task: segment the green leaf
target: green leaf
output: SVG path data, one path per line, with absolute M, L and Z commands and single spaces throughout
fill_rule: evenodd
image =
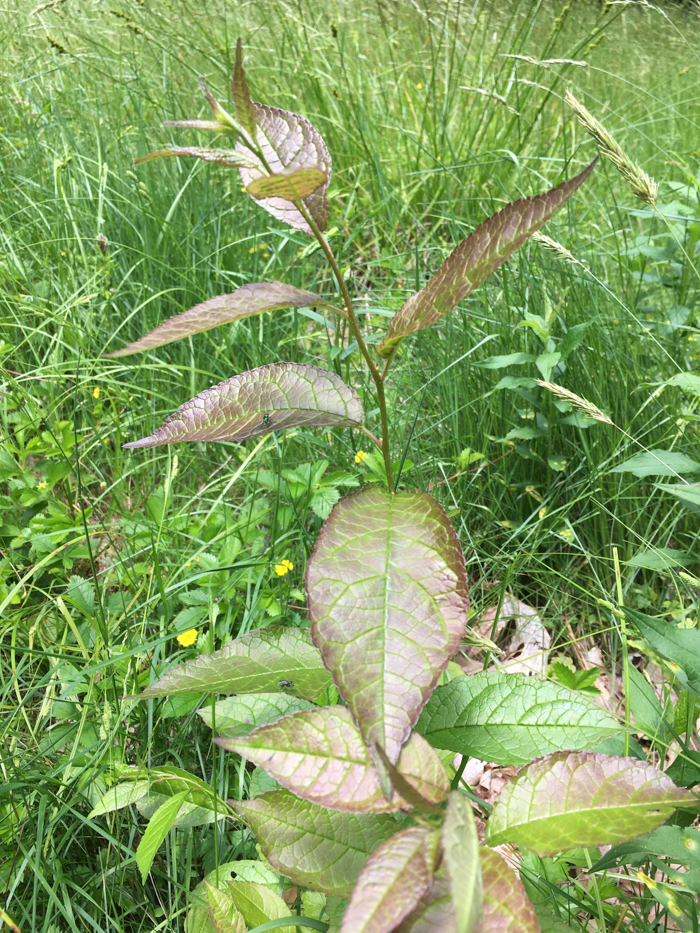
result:
M 231 816 L 231 810 L 226 802 L 215 794 L 214 790 L 201 779 L 182 769 L 171 766 L 165 766 L 161 768 L 145 769 L 145 768 L 128 771 L 121 776 L 121 780 L 126 784 L 133 782 L 140 786 L 146 781 L 148 789 L 146 795 L 142 795 L 134 801 L 141 814 L 149 818 L 172 796 L 185 792 L 186 799 L 179 812 L 174 825 L 179 827 L 204 825 L 213 821 Z
M 438 841 L 438 833 L 425 827 L 413 826 L 398 833 L 377 848 L 368 859 L 357 881 L 343 918 L 342 933 L 389 933 L 415 908 L 432 881 L 434 860 Z
M 642 478 L 652 475 L 670 476 L 688 472 L 697 472 L 700 468 L 700 463 L 679 452 L 657 449 L 646 452 L 641 452 L 623 463 L 611 469 L 611 473 L 631 472 L 637 477 Z
M 242 914 L 237 910 L 233 897 L 229 894 L 212 885 L 205 881 L 205 886 L 209 916 L 213 927 L 216 933 L 246 933 L 247 928 Z
M 677 373 L 663 384 L 666 385 L 677 386 L 689 394 L 695 396 L 700 396 L 700 375 L 688 372 L 684 373 Z
M 517 352 L 512 354 L 497 356 L 493 356 L 479 362 L 475 362 L 474 365 L 487 369 L 497 370 L 503 368 L 513 365 L 521 365 L 535 361 L 536 357 L 532 354 L 521 352 Z M 528 385 L 534 384 L 534 380 L 528 379 Z
M 449 799 L 445 821 L 442 828 L 441 837 L 443 855 L 451 883 L 452 904 L 455 912 L 457 933 L 469 933 L 478 927 L 482 915 L 483 891 L 477 827 L 470 801 L 459 791 L 453 791 Z
M 689 509 L 696 512 L 700 511 L 700 485 L 696 484 L 657 484 L 656 488 L 663 490 L 675 496 Z
M 631 566 L 660 571 L 665 571 L 678 566 L 688 567 L 694 563 L 693 558 L 685 552 L 673 548 L 655 547 L 649 550 L 640 552 L 628 561 L 624 562 L 627 566 Z
M 208 655 L 202 655 L 170 670 L 140 694 L 139 699 L 198 691 L 202 693 L 255 693 L 282 690 L 280 684 L 293 683 L 295 694 L 307 700 L 316 699 L 332 683 L 330 674 L 325 670 L 318 650 L 312 645 L 309 630 L 278 626 L 271 626 L 262 630 L 255 630 L 225 645 L 220 650 Z
M 561 354 L 558 352 L 540 354 L 535 361 L 536 366 L 541 374 L 544 381 L 549 381 L 553 368 L 561 361 Z
M 242 39 L 238 38 L 236 47 L 235 62 L 231 88 L 237 121 L 247 134 L 251 140 L 255 138 L 256 130 L 256 123 L 255 112 L 246 80 L 243 65 Z
M 536 677 L 522 674 L 487 671 L 467 676 L 459 676 L 446 685 L 437 687 L 422 713 L 416 728 L 432 745 L 504 765 L 525 765 L 534 758 L 562 748 L 585 749 L 622 730 L 623 726 L 607 712 L 564 687 Z
M 671 863 L 688 865 L 691 871 L 687 873 L 681 873 L 664 864 L 662 869 L 675 880 L 685 884 L 690 879 L 694 892 L 700 894 L 700 830 L 693 828 L 682 828 L 678 826 L 663 826 L 658 829 L 627 843 L 618 844 L 612 848 L 590 868 L 591 873 L 612 869 L 644 860 L 650 855 L 669 859 Z
M 287 201 L 294 202 L 309 196 L 326 182 L 326 175 L 320 170 L 316 168 L 303 168 L 294 171 L 264 176 L 250 183 L 247 187 L 248 194 L 257 199 L 262 199 L 276 197 Z
M 669 744 L 671 737 L 664 715 L 663 708 L 653 688 L 641 672 L 630 664 L 629 673 L 630 682 L 629 697 L 629 703 L 636 731 L 644 733 L 647 737 L 665 746 Z
M 395 929 L 395 933 L 447 933 L 456 933 L 456 919 L 451 896 L 451 884 L 447 870 L 444 864 L 437 871 L 430 886 L 417 905 Z
M 236 802 L 235 809 L 248 823 L 256 836 L 263 853 L 272 866 L 295 883 L 341 897 L 348 897 L 368 855 L 400 829 L 400 824 L 389 814 L 352 814 L 328 809 L 296 797 L 286 789 L 262 794 L 252 800 Z
M 138 340 L 119 350 L 103 355 L 107 358 L 117 358 L 168 344 L 194 334 L 207 331 L 227 323 L 262 313 L 289 307 L 326 306 L 325 301 L 313 293 L 293 287 L 277 281 L 246 284 L 229 294 L 221 295 L 207 300 L 182 313 L 170 318 Z
M 88 815 L 88 819 L 91 820 L 98 816 L 120 809 L 128 805 L 133 804 L 148 794 L 150 787 L 150 783 L 147 779 L 134 782 L 118 784 L 107 791 L 101 798 Z
M 317 226 L 322 230 L 326 229 L 328 217 L 327 191 L 332 174 L 330 153 L 322 137 L 307 119 L 294 113 L 252 102 L 253 117 L 257 125 L 253 139 L 267 160 L 267 167 L 254 156 L 256 169 L 241 168 L 240 173 L 243 185 L 247 189 L 250 184 L 263 176 L 283 174 L 287 171 L 311 168 L 320 170 L 327 178 L 321 187 L 303 199 L 303 203 Z M 311 230 L 304 217 L 288 200 L 278 197 L 271 197 L 259 202 L 261 206 L 273 216 L 295 228 L 310 234 Z M 240 140 L 235 147 L 237 151 L 248 152 Z
M 587 322 L 572 326 L 558 344 L 557 349 L 560 354 L 562 360 L 566 360 L 573 351 L 578 348 L 583 341 L 586 332 L 590 324 Z
M 136 861 L 141 873 L 142 880 L 144 884 L 156 853 L 172 826 L 182 805 L 187 799 L 188 791 L 184 791 L 173 796 L 160 806 L 148 824 L 136 851 Z
M 523 884 L 511 867 L 499 853 L 483 845 L 480 849 L 484 899 L 482 920 L 479 929 L 479 933 L 541 933 L 534 907 L 527 896 Z
M 149 436 L 123 445 L 127 449 L 145 448 L 186 441 L 242 441 L 278 430 L 297 426 L 312 427 L 357 426 L 363 422 L 362 406 L 356 391 L 331 372 L 306 364 L 280 362 L 267 365 L 231 378 L 203 392 L 183 405 Z
M 236 908 L 242 915 L 248 928 L 253 928 L 270 920 L 277 920 L 288 917 L 290 913 L 289 907 L 281 897 L 265 885 L 249 881 L 236 880 L 228 883 L 227 887 L 232 896 Z M 288 926 L 280 928 L 280 933 L 296 933 L 293 927 Z
M 696 629 L 680 629 L 671 623 L 641 613 L 632 609 L 624 608 L 624 612 L 628 620 L 635 626 L 654 649 L 665 658 L 684 688 L 700 697 L 700 631 Z
M 676 807 L 693 804 L 696 798 L 686 790 L 676 787 L 670 779 L 651 765 L 637 760 L 588 752 L 558 752 L 535 761 L 521 771 L 501 792 L 487 823 L 486 842 L 491 846 L 509 842 L 527 848 L 541 857 L 555 855 L 577 846 L 584 847 L 618 843 L 655 829 L 667 819 Z
M 497 270 L 505 260 L 562 207 L 591 173 L 597 158 L 580 174 L 543 194 L 515 201 L 477 227 L 449 256 L 438 271 L 419 292 L 412 295 L 392 319 L 385 340 L 377 348 L 380 356 L 388 357 L 403 338 L 437 322 Z
M 396 794 L 387 802 L 380 785 L 380 780 L 361 735 L 348 710 L 341 706 L 304 710 L 285 717 L 278 722 L 255 729 L 249 736 L 216 740 L 219 746 L 236 753 L 263 768 L 283 786 L 302 798 L 327 807 L 350 812 L 389 812 L 408 805 Z M 447 799 L 449 784 L 443 766 L 433 749 L 419 736 L 412 734 L 401 753 L 399 765 L 402 774 L 414 789 L 431 802 L 437 803 Z
M 211 729 L 215 720 L 216 734 L 224 737 L 247 736 L 255 728 L 275 722 L 283 717 L 301 710 L 314 709 L 313 704 L 294 696 L 276 693 L 258 693 L 247 695 L 235 696 L 216 702 L 214 710 L 209 706 L 201 709 L 197 712 Z
M 135 165 L 159 158 L 178 157 L 197 158 L 207 162 L 215 163 L 230 168 L 255 168 L 257 164 L 253 158 L 243 152 L 229 149 L 216 149 L 196 147 L 178 147 L 174 146 L 152 152 L 135 160 Z M 196 128 L 211 129 L 215 127 L 223 132 L 223 128 L 219 125 L 208 124 Z M 188 121 L 178 125 L 192 126 L 194 121 Z
M 335 507 L 321 531 L 307 567 L 306 589 L 313 639 L 368 744 L 380 745 L 394 765 L 426 700 L 457 649 L 466 626 L 467 590 L 464 561 L 459 541 L 441 506 L 427 493 L 401 493 L 392 496 L 378 488 L 366 488 L 343 498 Z

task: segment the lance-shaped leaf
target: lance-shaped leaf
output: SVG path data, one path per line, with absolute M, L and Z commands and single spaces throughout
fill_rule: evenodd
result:
M 326 180 L 326 174 L 317 168 L 305 168 L 286 173 L 265 176 L 250 183 L 247 188 L 248 193 L 256 199 L 277 198 L 290 201 L 302 200 L 318 189 Z
M 203 392 L 183 405 L 149 436 L 123 445 L 126 449 L 145 448 L 186 441 L 242 441 L 278 430 L 293 427 L 319 427 L 356 426 L 362 423 L 363 415 L 361 403 L 355 390 L 344 383 L 335 373 L 307 364 L 278 362 L 238 375 Z
M 216 933 L 246 933 L 247 928 L 243 917 L 236 907 L 234 900 L 230 893 L 221 890 L 205 881 L 205 886 L 209 918 Z
M 278 626 L 271 626 L 262 630 L 254 630 L 226 644 L 219 650 L 186 662 L 170 670 L 140 694 L 139 699 L 193 692 L 208 693 L 256 693 L 287 689 L 308 700 L 316 699 L 331 683 L 331 677 L 325 669 L 319 651 L 312 645 L 309 630 Z
M 440 675 L 456 651 L 465 629 L 468 600 L 464 561 L 459 541 L 441 506 L 429 495 L 421 493 L 390 494 L 376 488 L 366 488 L 339 501 L 322 529 L 307 567 L 306 587 L 313 639 L 368 744 L 382 746 L 391 762 L 396 763 L 400 751 Z
M 187 791 L 172 796 L 159 808 L 151 819 L 139 843 L 136 853 L 136 861 L 141 873 L 143 883 L 149 872 L 157 851 L 172 827 L 177 815 L 187 796 Z
M 208 726 L 215 729 L 217 735 L 225 737 L 247 736 L 256 728 L 274 722 L 297 711 L 316 708 L 307 701 L 294 696 L 276 693 L 257 693 L 253 694 L 230 697 L 216 702 L 213 709 L 209 706 L 199 709 L 198 713 Z
M 449 876 L 444 863 L 437 871 L 430 886 L 423 896 L 418 904 L 395 929 L 395 933 L 434 933 L 438 931 L 442 933 L 456 933 L 456 918 L 451 896 L 451 885 Z
M 232 293 L 216 296 L 166 320 L 143 337 L 121 349 L 104 355 L 108 358 L 116 358 L 155 348 L 216 327 L 257 314 L 289 307 L 297 308 L 327 306 L 323 299 L 313 293 L 277 281 L 246 284 Z
M 453 791 L 449 799 L 445 821 L 442 828 L 441 841 L 444 859 L 450 879 L 452 902 L 455 912 L 457 933 L 471 933 L 481 920 L 483 893 L 477 828 L 471 804 L 459 791 Z
M 285 717 L 275 723 L 257 728 L 247 737 L 217 739 L 217 745 L 237 753 L 263 768 L 283 786 L 302 798 L 330 808 L 352 812 L 389 812 L 409 806 L 395 793 L 388 802 L 381 789 L 379 776 L 359 731 L 346 707 L 336 706 L 301 711 Z M 401 753 L 399 769 L 407 781 L 424 797 L 435 804 L 445 800 L 449 792 L 449 783 L 440 759 L 424 739 L 413 733 Z
M 478 226 L 451 254 L 423 288 L 410 297 L 392 319 L 385 339 L 377 349 L 381 357 L 388 357 L 402 339 L 438 321 L 489 277 L 517 249 L 558 211 L 588 177 L 596 163 L 597 158 L 580 174 L 545 193 L 513 202 Z
M 197 158 L 204 161 L 216 163 L 231 168 L 245 168 L 252 169 L 256 168 L 255 160 L 244 152 L 235 150 L 215 149 L 196 147 L 170 147 L 152 152 L 135 160 L 134 164 L 140 164 L 157 158 L 178 157 L 186 157 Z M 186 121 L 189 126 L 196 121 Z M 211 125 L 205 128 L 212 129 Z
M 639 630 L 644 638 L 665 658 L 670 662 L 670 666 L 683 686 L 695 695 L 700 696 L 700 631 L 694 628 L 680 628 L 669 622 L 629 609 L 624 609 L 625 615 Z
M 285 789 L 262 794 L 251 800 L 236 802 L 235 809 L 250 825 L 265 856 L 273 867 L 294 882 L 339 897 L 349 897 L 354 884 L 368 857 L 380 844 L 393 836 L 401 827 L 393 816 L 386 814 L 354 814 L 328 809 L 300 799 Z
M 677 806 L 690 805 L 697 800 L 689 791 L 676 787 L 670 779 L 651 765 L 636 759 L 585 752 L 559 752 L 537 760 L 518 774 L 501 792 L 487 824 L 487 844 L 493 846 L 507 841 L 525 847 L 540 856 L 552 856 L 577 846 L 583 847 L 619 843 L 651 831 L 663 823 Z
M 326 180 L 317 190 L 303 199 L 303 203 L 317 226 L 322 230 L 326 229 L 328 217 L 327 191 L 331 176 L 331 157 L 323 138 L 308 120 L 298 114 L 252 102 L 253 115 L 256 125 L 254 140 L 267 162 L 266 166 L 258 160 L 256 169 L 241 167 L 240 172 L 243 185 L 248 188 L 250 184 L 263 176 L 278 175 L 300 169 L 315 168 L 324 173 Z M 288 199 L 271 197 L 260 202 L 261 206 L 273 216 L 295 228 L 311 234 L 311 229 L 303 216 Z M 236 147 L 237 151 L 248 152 L 243 143 L 239 141 Z
M 453 679 L 450 683 L 437 687 L 423 711 L 416 728 L 432 745 L 500 764 L 522 766 L 539 756 L 566 748 L 573 750 L 590 748 L 623 729 L 620 723 L 602 708 L 563 687 L 533 676 L 487 671 Z
M 242 41 L 238 38 L 236 47 L 235 62 L 231 88 L 235 109 L 237 121 L 246 132 L 251 139 L 255 137 L 256 123 L 254 110 L 245 76 L 243 64 Z
M 511 867 L 499 853 L 483 845 L 480 850 L 483 885 L 483 913 L 481 922 L 477 929 L 479 933 L 541 933 L 534 907 L 527 897 L 523 884 Z
M 249 929 L 253 929 L 271 920 L 277 920 L 290 917 L 290 909 L 283 899 L 266 885 L 250 881 L 235 880 L 228 883 L 227 887 L 233 898 L 236 907 L 242 915 Z M 280 927 L 280 933 L 296 933 L 296 927 Z
M 389 933 L 415 908 L 431 883 L 439 834 L 425 827 L 414 826 L 397 834 L 377 848 L 367 861 L 358 879 L 343 918 L 340 933 Z

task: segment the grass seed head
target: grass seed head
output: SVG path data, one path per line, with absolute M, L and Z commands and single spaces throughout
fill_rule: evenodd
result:
M 614 422 L 606 415 L 599 408 L 589 401 L 579 396 L 562 386 L 541 380 L 537 380 L 537 384 L 551 392 L 559 398 L 570 403 L 575 407 L 597 421 L 614 426 Z

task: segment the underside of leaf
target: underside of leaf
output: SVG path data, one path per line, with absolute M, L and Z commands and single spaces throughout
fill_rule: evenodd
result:
M 316 648 L 312 644 L 308 630 L 278 626 L 271 626 L 262 630 L 256 630 L 227 643 L 218 651 L 200 656 L 170 670 L 140 694 L 141 698 L 175 695 L 185 693 L 256 693 L 280 690 L 283 685 L 304 699 L 314 700 L 330 685 L 331 679 Z
M 357 426 L 364 419 L 358 394 L 333 373 L 307 364 L 281 362 L 264 366 L 229 379 L 203 392 L 182 406 L 148 437 L 125 444 L 125 448 L 145 448 L 186 441 L 242 441 L 278 430 L 294 427 L 322 427 Z
M 552 856 L 576 846 L 593 846 L 623 842 L 653 830 L 663 823 L 677 806 L 690 805 L 697 799 L 690 792 L 675 786 L 669 777 L 649 764 L 635 759 L 588 752 L 560 752 L 535 760 L 502 790 L 487 824 L 487 842 L 490 846 L 511 842 L 529 849 L 540 856 Z
M 278 175 L 299 169 L 314 168 L 323 172 L 327 180 L 322 186 L 303 199 L 303 203 L 318 227 L 322 230 L 326 229 L 328 218 L 327 191 L 331 177 L 331 157 L 323 138 L 305 117 L 273 107 L 269 107 L 252 101 L 253 114 L 257 125 L 255 141 L 262 152 L 273 175 Z M 301 213 L 286 198 L 270 197 L 260 202 L 260 206 L 278 219 L 297 229 L 311 234 L 311 229 Z M 256 169 L 240 168 L 242 184 L 247 188 L 253 182 L 271 173 L 258 159 Z M 240 141 L 236 146 L 237 151 L 247 152 Z
M 234 70 L 231 88 L 237 120 L 251 139 L 254 138 L 256 126 L 255 116 L 248 86 L 245 77 L 243 62 L 242 42 L 239 36 L 237 41 Z
M 540 929 L 533 905 L 528 899 L 523 885 L 513 869 L 499 853 L 483 845 L 480 850 L 483 885 L 483 910 L 482 919 L 477 929 L 477 933 L 539 933 Z
M 241 756 L 263 768 L 283 786 L 302 798 L 324 806 L 349 812 L 389 812 L 409 806 L 395 793 L 388 802 L 381 789 L 379 777 L 360 733 L 346 708 L 338 706 L 319 708 L 298 712 L 256 729 L 247 736 L 217 740 L 218 745 Z M 444 802 L 449 792 L 449 785 L 445 771 L 438 757 L 425 740 L 414 732 L 400 754 L 399 769 L 404 777 L 420 794 L 433 803 Z
M 168 148 L 152 152 L 135 160 L 134 164 L 140 164 L 153 159 L 177 156 L 197 158 L 207 162 L 213 162 L 229 168 L 251 168 L 256 165 L 255 160 L 244 152 L 231 149 L 213 149 L 197 147 L 168 147 Z M 211 129 L 209 125 L 204 128 Z
M 395 929 L 394 933 L 451 933 L 457 933 L 456 918 L 451 896 L 451 883 L 444 863 L 437 871 L 430 886 L 417 905 Z
M 143 337 L 121 349 L 103 355 L 108 358 L 117 358 L 168 344 L 188 336 L 215 328 L 223 324 L 261 313 L 289 307 L 316 307 L 325 305 L 323 299 L 313 293 L 277 281 L 246 284 L 232 293 L 209 299 L 180 314 L 171 317 Z
M 306 587 L 313 639 L 367 743 L 382 746 L 393 765 L 398 759 L 400 751 L 435 684 L 457 649 L 465 629 L 468 600 L 464 561 L 459 541 L 441 506 L 428 494 L 410 493 L 391 495 L 379 489 L 366 488 L 339 501 L 322 529 L 307 568 Z
M 387 358 L 404 338 L 438 321 L 482 283 L 517 249 L 564 205 L 591 173 L 596 163 L 597 158 L 580 174 L 543 194 L 513 202 L 478 226 L 448 257 L 438 271 L 421 290 L 413 294 L 392 319 L 385 339 L 377 349 L 380 356 Z
M 236 802 L 235 809 L 250 825 L 265 856 L 273 867 L 297 884 L 309 886 L 324 893 L 347 898 L 370 853 L 400 829 L 400 824 L 389 814 L 353 814 L 328 809 L 298 798 L 286 789 L 263 794 L 251 800 Z
M 326 174 L 320 170 L 315 168 L 297 169 L 292 172 L 265 176 L 250 183 L 247 188 L 248 193 L 257 199 L 279 198 L 289 201 L 302 200 L 310 195 L 326 182 Z
M 478 832 L 471 804 L 460 791 L 456 790 L 450 794 L 445 821 L 442 828 L 441 841 L 444 860 L 450 878 L 452 903 L 455 913 L 457 933 L 472 933 L 481 919 L 483 898 L 482 878 L 479 851 Z

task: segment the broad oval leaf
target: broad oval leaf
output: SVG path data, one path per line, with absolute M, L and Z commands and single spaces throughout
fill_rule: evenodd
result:
M 354 814 L 328 809 L 301 799 L 285 789 L 262 794 L 252 800 L 236 802 L 235 809 L 250 825 L 266 858 L 274 868 L 294 882 L 339 897 L 348 897 L 368 857 L 380 844 L 393 836 L 402 826 L 389 814 Z
M 135 165 L 159 158 L 180 157 L 197 158 L 204 161 L 218 164 L 230 168 L 235 168 L 251 170 L 257 168 L 257 163 L 253 157 L 241 151 L 229 149 L 214 149 L 198 147 L 174 147 L 174 146 L 152 152 L 135 160 Z M 186 121 L 186 125 L 190 125 L 195 121 Z M 218 127 L 219 131 L 223 131 L 222 127 Z M 211 126 L 201 127 L 211 129 Z
M 522 846 L 542 857 L 555 855 L 572 848 L 611 844 L 626 841 L 653 830 L 663 823 L 676 807 L 693 804 L 697 800 L 689 791 L 676 787 L 670 779 L 651 765 L 636 759 L 585 752 L 561 752 L 539 759 L 523 770 L 501 792 L 487 823 L 486 841 L 491 847 L 507 841 Z
M 293 688 L 295 694 L 307 700 L 316 699 L 331 683 L 331 677 L 324 667 L 318 650 L 312 645 L 309 630 L 278 626 L 271 626 L 265 629 L 252 631 L 226 644 L 219 650 L 208 655 L 202 655 L 175 667 L 166 673 L 139 695 L 139 699 L 193 692 L 230 694 L 235 693 L 256 693 Z
M 323 526 L 307 568 L 306 587 L 313 639 L 368 744 L 380 744 L 393 764 L 438 679 L 457 649 L 465 629 L 468 600 L 464 561 L 460 543 L 443 509 L 428 493 L 405 493 L 391 495 L 377 488 L 366 488 L 339 501 Z
M 256 728 L 276 721 L 295 712 L 315 708 L 310 702 L 291 695 L 276 693 L 257 693 L 230 697 L 216 702 L 213 710 L 211 706 L 198 709 L 198 713 L 210 729 L 215 726 L 216 735 L 224 737 L 247 736 Z
M 296 308 L 325 306 L 323 299 L 313 293 L 277 281 L 246 284 L 230 294 L 220 295 L 200 303 L 188 310 L 166 320 L 143 337 L 119 350 L 103 355 L 107 358 L 116 358 L 159 347 L 198 333 L 207 331 L 227 323 L 265 312 L 290 307 Z
M 205 886 L 209 918 L 216 933 L 246 933 L 247 928 L 243 916 L 237 909 L 231 894 L 225 892 L 205 881 Z
M 649 476 L 676 476 L 683 473 L 698 472 L 700 468 L 699 462 L 678 451 L 671 451 L 660 449 L 655 449 L 641 452 L 610 470 L 609 473 L 620 473 L 629 472 L 640 478 L 645 478 Z
M 514 201 L 478 226 L 450 255 L 422 289 L 411 296 L 392 319 L 386 337 L 377 349 L 380 356 L 387 358 L 403 338 L 437 322 L 481 284 L 517 249 L 564 205 L 591 173 L 598 159 L 596 158 L 582 173 L 543 194 Z
M 303 203 L 317 226 L 322 230 L 326 229 L 328 217 L 327 191 L 331 176 L 331 157 L 323 138 L 305 117 L 278 108 L 266 106 L 257 102 L 252 102 L 252 111 L 256 126 L 255 142 L 263 153 L 272 174 L 277 175 L 303 168 L 315 168 L 323 172 L 327 180 L 318 190 L 303 199 Z M 312 232 L 304 216 L 287 200 L 276 196 L 260 201 L 260 206 L 278 219 L 297 229 L 308 233 Z M 271 172 L 254 156 L 257 166 L 255 170 L 242 166 L 240 173 L 243 185 L 247 188 L 251 183 Z M 235 150 L 249 154 L 240 140 Z
M 340 933 L 389 933 L 416 907 L 432 881 L 438 833 L 425 827 L 414 826 L 398 833 L 377 848 L 367 861 L 358 879 L 342 921 Z
M 477 927 L 482 915 L 483 892 L 477 828 L 471 804 L 461 792 L 453 791 L 449 799 L 445 821 L 442 828 L 441 841 L 444 860 L 450 879 L 452 904 L 455 912 L 456 928 L 457 933 L 470 933 Z
M 247 737 L 217 739 L 217 744 L 230 751 L 235 752 L 263 768 L 283 786 L 302 798 L 324 806 L 349 812 L 387 812 L 410 807 L 396 792 L 388 802 L 382 791 L 380 779 L 361 735 L 346 708 L 338 706 L 311 709 L 289 715 L 275 723 L 257 728 Z M 399 768 L 404 778 L 424 797 L 435 804 L 447 799 L 450 784 L 441 761 L 426 741 L 413 732 L 401 753 Z
M 454 678 L 450 683 L 437 687 L 422 712 L 416 728 L 434 747 L 443 748 L 502 765 L 523 766 L 536 757 L 566 748 L 576 750 L 590 748 L 624 728 L 615 718 L 591 701 L 582 698 L 566 688 L 534 676 L 487 671 Z
M 326 176 L 319 168 L 305 168 L 290 172 L 265 176 L 250 183 L 247 187 L 248 193 L 256 199 L 279 198 L 292 202 L 305 199 L 327 181 Z
M 528 898 L 522 883 L 513 869 L 499 853 L 483 845 L 480 850 L 483 885 L 483 912 L 482 919 L 477 929 L 477 933 L 540 933 L 540 928 L 534 908 Z
M 682 685 L 696 696 L 700 696 L 700 631 L 695 628 L 678 628 L 675 624 L 638 612 L 640 611 L 624 608 L 624 612 L 628 620 L 633 623 L 643 636 L 659 654 L 666 658 L 671 668 Z
M 238 375 L 203 392 L 183 405 L 149 436 L 122 446 L 129 449 L 145 448 L 186 441 L 242 441 L 278 430 L 297 426 L 312 427 L 355 426 L 363 422 L 362 406 L 357 393 L 332 372 L 307 364 L 278 362 Z
M 236 880 L 228 883 L 227 888 L 232 896 L 236 908 L 242 915 L 249 929 L 253 929 L 271 920 L 286 918 L 290 916 L 290 909 L 283 899 L 266 885 L 255 882 L 242 880 Z M 287 926 L 279 928 L 280 933 L 296 933 L 296 927 Z
M 456 933 L 456 918 L 452 902 L 450 877 L 444 864 L 436 872 L 432 882 L 418 904 L 395 929 L 395 933 L 447 933 Z

